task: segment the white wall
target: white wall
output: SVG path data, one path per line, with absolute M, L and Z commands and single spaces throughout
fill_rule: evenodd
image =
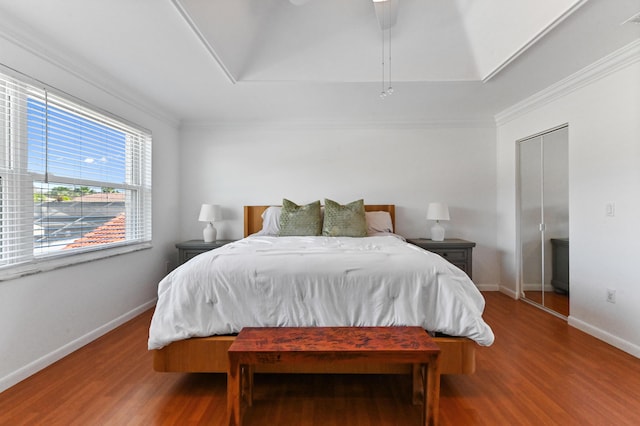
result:
M 196 221 L 200 204 L 208 201 L 222 205 L 226 221 L 217 225 L 219 239 L 243 237 L 243 205 L 280 204 L 283 197 L 301 204 L 328 197 L 343 204 L 362 197 L 369 204 L 396 204 L 397 233 L 407 237 L 427 237 L 430 224 L 425 220 L 428 201 L 441 201 L 449 203 L 452 220 L 444 223 L 448 237 L 456 237 L 475 241 L 473 273 L 474 280 L 479 286 L 498 288 L 498 266 L 495 248 L 496 232 L 495 202 L 496 196 L 495 130 L 493 126 L 468 128 L 442 128 L 423 126 L 343 126 L 255 125 L 248 124 L 244 126 L 188 126 L 181 133 L 181 205 L 181 234 L 184 239 L 201 238 L 203 225 Z
M 167 260 L 175 263 L 176 253 L 173 244 L 178 239 L 177 223 L 178 211 L 177 184 L 178 133 L 177 128 L 161 117 L 141 110 L 121 97 L 110 95 L 110 88 L 101 88 L 91 81 L 92 76 L 76 74 L 79 67 L 67 66 L 36 49 L 21 47 L 0 34 L 0 62 L 66 92 L 149 129 L 153 132 L 153 248 L 11 280 L 0 283 L 0 392 L 137 314 L 152 307 L 156 296 L 157 283 L 164 274 Z
M 630 353 L 640 357 L 640 317 L 637 312 L 640 305 L 640 290 L 636 265 L 637 239 L 640 233 L 640 107 L 640 50 L 637 43 L 620 56 L 612 57 L 585 71 L 584 76 L 566 81 L 566 88 L 550 92 L 548 103 L 498 125 L 498 208 L 500 218 L 498 222 L 498 247 L 503 253 L 502 287 L 507 292 L 516 294 L 517 273 L 515 199 L 516 191 L 515 182 L 516 140 L 563 123 L 569 123 L 570 271 L 570 314 L 569 323 Z M 606 288 L 616 289 L 616 304 L 606 303 Z M 615 202 L 616 212 L 614 217 L 605 216 L 605 204 Z

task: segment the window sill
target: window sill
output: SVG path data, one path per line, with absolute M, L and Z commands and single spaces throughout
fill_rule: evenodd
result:
M 136 244 L 128 245 L 106 249 L 98 250 L 61 257 L 40 259 L 0 270 L 0 281 L 6 281 L 26 276 L 58 269 L 70 266 L 94 261 L 133 252 L 152 248 L 151 242 L 147 242 Z

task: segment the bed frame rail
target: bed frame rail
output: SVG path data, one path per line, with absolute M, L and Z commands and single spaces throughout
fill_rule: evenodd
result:
M 164 372 L 201 372 L 226 373 L 228 366 L 227 350 L 235 338 L 234 336 L 211 336 L 213 337 L 193 338 L 175 342 L 161 349 L 153 351 L 153 365 L 155 371 Z M 410 372 L 410 366 L 398 364 L 345 365 L 326 363 L 328 364 L 272 365 L 257 366 L 255 372 L 302 373 L 360 373 L 397 374 Z M 475 352 L 476 344 L 467 338 L 445 337 L 437 337 L 433 339 L 441 349 L 441 374 L 471 374 L 475 372 Z

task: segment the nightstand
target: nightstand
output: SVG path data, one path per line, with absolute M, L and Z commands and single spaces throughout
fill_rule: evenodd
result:
M 429 239 L 415 238 L 411 238 L 406 241 L 418 246 L 431 252 L 438 254 L 451 263 L 466 272 L 469 277 L 472 278 L 472 251 L 477 243 L 459 239 L 446 239 L 443 241 L 434 241 Z
M 178 264 L 180 265 L 192 258 L 200 254 L 223 246 L 234 241 L 235 240 L 217 240 L 214 242 L 206 243 L 202 240 L 188 240 L 190 241 L 181 242 L 174 245 L 178 248 Z

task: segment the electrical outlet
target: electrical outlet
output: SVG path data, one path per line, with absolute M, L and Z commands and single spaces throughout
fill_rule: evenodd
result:
M 606 300 L 607 302 L 615 304 L 616 302 L 616 290 L 614 289 L 607 289 L 606 298 Z

